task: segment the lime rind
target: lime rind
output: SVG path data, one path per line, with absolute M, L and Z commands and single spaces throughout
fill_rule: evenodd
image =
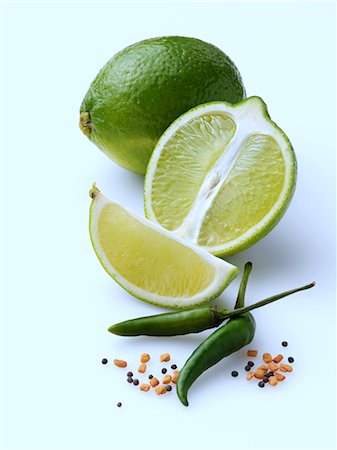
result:
M 145 178 L 144 191 L 144 205 L 146 217 L 155 223 L 159 223 L 152 206 L 152 187 L 157 165 L 163 148 L 174 134 L 178 130 L 191 119 L 209 113 L 224 112 L 240 125 L 240 121 L 247 124 L 252 129 L 247 131 L 248 135 L 254 131 L 260 133 L 264 132 L 274 138 L 280 147 L 285 163 L 285 175 L 284 184 L 278 199 L 271 210 L 256 224 L 238 238 L 232 240 L 225 244 L 214 246 L 201 246 L 206 251 L 221 257 L 234 254 L 247 248 L 255 243 L 268 234 L 280 220 L 289 205 L 295 189 L 297 170 L 296 157 L 289 139 L 285 134 L 270 118 L 266 105 L 260 97 L 254 96 L 234 105 L 224 102 L 210 102 L 193 108 L 173 122 L 160 138 L 150 160 Z M 261 126 L 261 116 L 262 118 L 262 129 Z
M 170 297 L 148 292 L 127 280 L 118 273 L 106 257 L 104 250 L 101 246 L 97 230 L 98 219 L 103 207 L 110 202 L 102 195 L 95 185 L 90 192 L 94 194 L 90 209 L 89 229 L 91 241 L 96 255 L 106 272 L 124 289 L 132 295 L 143 301 L 162 307 L 176 309 L 184 309 L 196 305 L 207 303 L 220 295 L 229 284 L 237 275 L 239 271 L 236 267 L 207 253 L 199 247 L 187 242 L 156 224 L 146 219 L 119 205 L 122 208 L 133 217 L 146 226 L 192 249 L 206 261 L 216 269 L 216 275 L 213 282 L 203 291 L 191 297 Z

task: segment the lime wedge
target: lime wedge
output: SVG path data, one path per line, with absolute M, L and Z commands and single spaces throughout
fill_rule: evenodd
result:
M 145 301 L 168 308 L 184 308 L 209 301 L 219 295 L 238 273 L 238 269 L 230 264 L 215 257 L 195 246 L 185 242 L 174 234 L 142 217 L 105 198 L 94 185 L 89 194 L 93 199 L 90 211 L 90 222 L 89 226 L 91 239 L 96 255 L 109 275 L 125 289 L 133 295 Z
M 294 192 L 296 180 L 296 160 L 291 144 L 283 132 L 269 117 L 266 106 L 259 97 L 252 97 L 235 105 L 223 102 L 211 102 L 192 109 L 173 122 L 159 140 L 148 165 L 145 182 L 145 211 L 148 218 L 183 238 L 215 255 L 221 256 L 233 254 L 250 246 L 266 235 L 277 223 L 285 212 Z

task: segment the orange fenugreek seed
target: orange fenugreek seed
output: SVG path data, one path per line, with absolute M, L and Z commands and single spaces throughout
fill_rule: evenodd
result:
M 121 360 L 115 359 L 114 361 L 114 365 L 118 367 L 123 368 L 127 367 L 127 362 L 123 360 Z
M 143 363 L 147 363 L 150 359 L 150 355 L 146 353 L 143 353 L 140 358 L 140 361 Z
M 272 362 L 272 357 L 270 353 L 264 353 L 263 355 L 263 359 L 265 363 L 269 363 Z
M 145 373 L 146 369 L 146 365 L 145 363 L 141 363 L 138 368 L 138 372 L 141 373 Z
M 247 376 L 246 377 L 247 380 L 251 380 L 254 376 L 254 373 L 252 372 L 248 372 Z
M 255 377 L 255 378 L 259 379 L 263 379 L 264 377 L 265 371 L 260 369 L 258 369 L 253 372 L 253 373 Z
M 267 370 L 268 372 L 268 366 L 264 365 L 262 365 L 258 367 L 257 370 L 262 370 L 266 372 Z
M 170 361 L 170 354 L 166 353 L 161 355 L 160 356 L 160 362 L 166 362 Z
M 162 381 L 163 384 L 169 384 L 171 382 L 172 378 L 170 375 L 166 375 Z
M 268 381 L 271 386 L 276 386 L 278 383 L 278 381 L 276 377 L 274 376 L 270 376 L 272 377 L 269 377 Z
M 139 389 L 142 391 L 145 391 L 146 392 L 150 390 L 150 385 L 148 384 L 143 384 L 145 383 L 141 384 L 140 385 Z
M 177 381 L 179 376 L 179 372 L 177 369 L 176 372 L 175 370 L 171 381 L 175 384 Z
M 277 372 L 274 374 L 274 375 L 276 379 L 280 382 L 284 380 L 286 377 L 283 375 Z
M 279 363 L 283 358 L 283 355 L 279 354 L 277 356 L 273 358 L 273 362 L 275 363 Z
M 157 395 L 162 395 L 166 393 L 166 387 L 164 386 L 158 386 L 155 390 Z
M 292 366 L 285 364 L 280 364 L 279 369 L 283 372 L 292 372 L 293 369 Z
M 268 367 L 270 371 L 275 372 L 277 371 L 279 367 L 278 366 L 278 365 L 273 362 L 269 362 L 271 363 L 268 363 Z
M 247 352 L 247 356 L 250 357 L 256 357 L 258 353 L 258 351 L 256 350 L 248 350 Z
M 154 387 L 158 386 L 159 382 L 159 380 L 157 378 L 153 377 L 152 379 L 151 377 L 150 384 L 153 388 Z

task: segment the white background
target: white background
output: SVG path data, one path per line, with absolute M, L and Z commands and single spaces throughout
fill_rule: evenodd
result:
M 3 372 L 4 409 L 3 426 L 3 448 L 42 449 L 217 449 L 335 448 L 335 76 L 335 4 L 203 3 L 125 4 L 8 4 L 2 6 L 4 31 L 3 72 L 3 162 L 1 198 L 5 221 L 4 229 L 3 326 L 4 331 Z M 190 407 L 183 407 L 173 392 L 163 397 L 143 393 L 125 382 L 125 371 L 100 363 L 101 357 L 128 359 L 131 370 L 136 368 L 139 354 L 146 351 L 153 355 L 150 370 L 158 373 L 160 365 L 156 362 L 160 353 L 168 351 L 180 368 L 195 346 L 208 334 L 171 338 L 121 338 L 110 335 L 105 328 L 117 321 L 161 311 L 131 297 L 112 281 L 100 266 L 91 247 L 88 232 L 89 188 L 94 180 L 105 194 L 142 214 L 143 208 L 143 178 L 117 167 L 83 136 L 78 127 L 78 111 L 82 98 L 100 67 L 116 52 L 128 45 L 144 38 L 174 34 L 197 37 L 217 45 L 235 61 L 242 75 L 248 95 L 260 95 L 268 105 L 271 116 L 288 135 L 296 151 L 299 169 L 297 190 L 288 212 L 274 231 L 254 247 L 228 259 L 241 269 L 246 261 L 253 260 L 254 266 L 248 290 L 247 303 L 316 280 L 316 288 L 256 311 L 257 331 L 252 347 L 275 354 L 282 350 L 281 341 L 288 340 L 289 346 L 284 353 L 295 357 L 294 371 L 279 387 L 262 389 L 244 379 L 245 349 L 223 361 L 198 380 L 190 391 Z M 232 306 L 239 282 L 237 278 L 216 303 Z M 241 371 L 238 380 L 229 376 L 232 369 Z M 124 402 L 122 408 L 115 407 L 118 401 Z

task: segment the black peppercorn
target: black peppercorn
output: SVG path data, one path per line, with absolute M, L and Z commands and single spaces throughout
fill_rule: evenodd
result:
M 108 363 L 108 360 L 105 358 L 103 358 L 101 362 L 103 363 L 101 364 L 105 364 L 104 365 Z
M 236 371 L 232 371 L 231 374 L 233 377 L 237 377 L 238 376 L 238 372 Z
M 288 360 L 289 363 L 293 363 L 294 362 L 294 358 L 293 357 L 289 357 Z

